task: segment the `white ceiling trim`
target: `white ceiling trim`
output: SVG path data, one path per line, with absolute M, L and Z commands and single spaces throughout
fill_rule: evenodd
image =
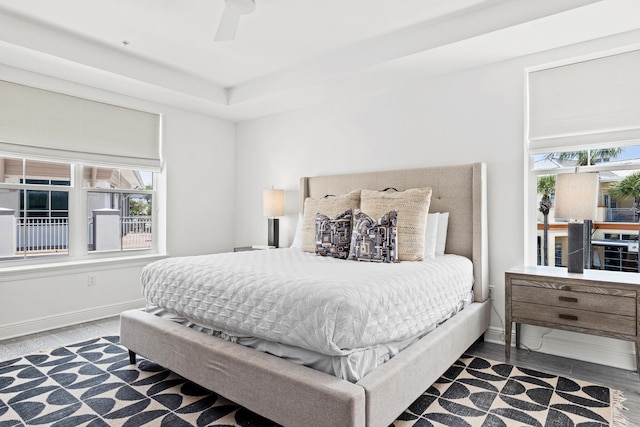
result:
M 614 34 L 610 28 L 588 32 L 576 30 L 575 37 L 561 37 L 536 40 L 536 32 L 554 22 L 553 30 L 560 33 L 565 21 L 557 19 L 568 14 L 585 15 L 611 4 L 625 5 L 625 0 L 571 0 L 555 1 L 527 0 L 489 1 L 448 17 L 421 23 L 331 52 L 321 57 L 226 88 L 215 82 L 144 57 L 133 55 L 124 49 L 78 35 L 68 30 L 41 23 L 0 7 L 0 63 L 13 67 L 155 102 L 235 120 L 245 120 L 364 91 L 379 89 L 407 78 L 425 78 L 555 48 L 559 46 Z M 639 25 L 632 20 L 626 25 L 617 25 L 616 32 L 635 30 Z M 514 48 L 512 38 L 526 36 L 527 45 Z
M 60 28 L 55 28 L 15 14 L 0 7 L 0 41 L 27 49 L 23 51 L 23 58 L 30 50 L 30 55 L 40 54 L 59 58 L 73 63 L 100 70 L 198 97 L 203 97 L 211 101 L 226 104 L 227 100 L 226 90 L 219 85 L 139 56 L 132 55 L 123 50 L 83 37 Z M 3 56 L 3 62 L 7 63 L 12 60 L 11 56 Z
M 499 2 L 479 7 L 442 19 L 425 22 L 368 40 L 317 59 L 242 83 L 230 89 L 229 104 L 244 102 L 266 95 L 290 90 L 394 60 L 429 51 L 435 48 L 473 38 L 597 2 L 602 0 L 568 0 L 549 2 L 537 0 L 520 0 L 516 2 Z

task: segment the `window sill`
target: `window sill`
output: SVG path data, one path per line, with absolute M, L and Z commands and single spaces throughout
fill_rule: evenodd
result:
M 143 266 L 160 259 L 166 258 L 169 255 L 163 254 L 146 254 L 133 256 L 95 259 L 88 259 L 25 265 L 3 267 L 0 273 L 0 283 L 12 281 L 55 276 L 59 276 L 88 273 L 105 270 L 111 270 L 115 268 L 125 268 L 130 267 Z

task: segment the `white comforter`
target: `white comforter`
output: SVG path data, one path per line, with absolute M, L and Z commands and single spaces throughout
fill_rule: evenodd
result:
M 423 335 L 462 307 L 462 302 L 468 299 L 473 282 L 472 264 L 468 259 L 452 254 L 421 262 L 403 262 L 396 264 L 382 264 L 340 260 L 317 256 L 294 249 L 277 249 L 164 259 L 145 266 L 142 275 L 143 293 L 149 303 L 208 327 L 236 337 L 249 336 L 300 347 L 327 355 L 343 356 L 360 349 Z

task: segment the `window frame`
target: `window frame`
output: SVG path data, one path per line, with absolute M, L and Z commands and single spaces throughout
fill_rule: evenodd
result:
M 155 190 L 126 189 L 104 188 L 96 188 L 84 187 L 82 190 L 83 197 L 82 198 L 85 203 L 85 212 L 87 212 L 86 205 L 89 193 L 116 194 L 124 195 L 125 194 L 146 194 L 151 195 L 151 208 L 152 212 L 155 211 L 155 203 L 156 199 Z M 121 241 L 121 249 L 118 251 L 102 251 L 88 250 L 88 234 L 85 240 L 85 248 L 87 251 L 88 256 L 92 256 L 109 253 L 128 253 L 152 251 L 157 252 L 157 237 L 156 233 L 157 225 L 157 215 L 152 214 L 151 216 L 152 240 L 150 248 L 131 249 L 123 250 Z M 88 215 L 85 215 L 86 221 L 85 232 L 88 232 L 89 221 L 88 220 Z M 155 172 L 154 175 L 154 182 L 153 186 L 155 189 Z
M 101 262 L 111 260 L 133 260 L 141 258 L 154 258 L 160 256 L 159 249 L 160 231 L 158 227 L 160 222 L 158 216 L 157 197 L 159 177 L 161 173 L 141 166 L 137 170 L 148 171 L 152 173 L 152 190 L 148 190 L 109 188 L 84 188 L 83 183 L 83 168 L 89 166 L 96 166 L 85 161 L 64 160 L 39 156 L 20 155 L 15 153 L 1 152 L 0 157 L 10 159 L 56 163 L 62 163 L 70 166 L 69 186 L 17 183 L 10 183 L 0 182 L 0 189 L 18 190 L 59 191 L 68 191 L 68 249 L 66 254 L 56 255 L 34 255 L 26 256 L 22 254 L 0 260 L 0 267 L 9 271 L 19 271 L 25 268 L 32 268 L 36 266 L 80 264 L 92 261 Z M 87 233 L 89 222 L 87 214 L 87 198 L 90 191 L 94 192 L 150 194 L 152 206 L 152 240 L 150 248 L 99 252 L 88 250 L 88 237 Z M 118 169 L 136 169 L 134 166 L 123 167 L 116 165 L 100 164 L 99 167 Z

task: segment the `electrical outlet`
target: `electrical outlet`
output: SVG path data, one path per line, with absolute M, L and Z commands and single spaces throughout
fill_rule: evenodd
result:
M 87 280 L 87 284 L 90 288 L 91 287 L 96 285 L 96 279 L 95 275 L 88 275 Z
M 494 301 L 494 293 L 495 289 L 494 286 L 489 286 L 489 296 L 490 300 Z

